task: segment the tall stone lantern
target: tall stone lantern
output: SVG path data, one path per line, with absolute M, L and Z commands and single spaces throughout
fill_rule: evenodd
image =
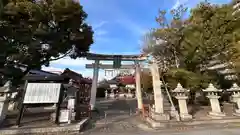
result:
M 179 83 L 178 82 L 177 87 L 171 92 L 175 93 L 175 97 L 178 101 L 179 106 L 180 116 L 182 120 L 187 120 L 192 119 L 192 115 L 190 115 L 188 111 L 187 104 L 186 100 L 188 99 L 188 94 L 190 90 L 183 88 L 181 84 Z
M 202 91 L 207 93 L 207 98 L 209 98 L 211 106 L 212 111 L 210 113 L 209 111 L 209 116 L 214 117 L 212 118 L 217 118 L 225 116 L 225 113 L 222 112 L 221 109 L 219 101 L 219 97 L 220 99 L 219 93 L 223 92 L 222 91 L 221 89 L 218 89 L 214 87 L 212 83 L 210 83 L 208 87 L 209 88 L 203 89 L 204 90 Z
M 233 113 L 234 115 L 239 116 L 240 116 L 240 88 L 235 82 L 232 87 L 229 89 L 226 90 L 229 92 L 231 92 L 231 96 L 232 96 L 234 102 L 236 102 L 237 106 L 236 111 L 235 109 L 235 113 Z

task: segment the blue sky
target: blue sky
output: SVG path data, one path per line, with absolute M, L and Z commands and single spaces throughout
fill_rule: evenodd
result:
M 94 43 L 91 47 L 90 52 L 96 53 L 113 54 L 140 54 L 141 50 L 141 39 L 144 34 L 152 28 L 157 27 L 155 20 L 159 9 L 163 9 L 169 11 L 174 8 L 175 8 L 181 4 L 191 8 L 195 6 L 201 1 L 205 0 L 80 0 L 80 4 L 83 6 L 84 10 L 88 15 L 87 22 L 93 27 L 94 33 Z M 85 69 L 85 64 L 89 64 L 93 61 L 88 61 L 84 59 L 71 60 L 70 58 L 65 58 L 60 60 L 54 61 L 50 64 L 50 67 L 43 67 L 44 70 L 51 71 L 61 71 L 67 67 L 80 73 L 87 77 L 92 77 L 92 69 Z M 218 4 L 227 3 L 232 0 L 208 0 L 212 3 Z M 104 73 L 101 69 L 99 79 L 104 78 Z

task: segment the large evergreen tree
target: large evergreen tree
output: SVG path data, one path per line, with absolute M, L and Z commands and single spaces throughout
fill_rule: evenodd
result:
M 91 27 L 85 21 L 87 14 L 84 12 L 82 7 L 79 3 L 72 0 L 5 0 L 1 2 L 2 8 L 2 12 L 0 18 L 0 38 L 1 50 L 0 48 L 1 61 L 5 64 L 10 61 L 19 64 L 23 64 L 27 65 L 27 69 L 39 68 L 43 65 L 48 65 L 50 61 L 62 58 L 62 57 L 69 56 L 73 58 L 81 57 L 83 53 L 89 51 L 89 47 L 93 42 L 93 32 Z M 11 78 L 14 75 L 10 74 Z

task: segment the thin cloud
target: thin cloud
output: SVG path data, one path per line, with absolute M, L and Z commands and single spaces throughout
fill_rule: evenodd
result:
M 105 24 L 109 23 L 106 21 L 100 21 L 102 22 L 93 25 L 94 35 L 94 39 L 95 41 L 99 41 L 99 39 L 104 38 L 102 37 L 108 33 L 108 31 L 107 30 L 103 28 Z
M 180 5 L 184 5 L 188 3 L 190 0 L 176 0 L 176 2 L 175 3 L 171 9 L 175 9 L 179 7 Z M 196 0 L 191 0 L 194 1 Z M 199 1 L 200 1 L 201 0 L 199 0 Z
M 55 64 L 53 65 L 66 66 L 72 66 L 70 67 L 75 66 L 86 66 L 84 65 L 89 64 L 93 62 L 94 61 L 87 60 L 84 58 L 72 59 L 69 57 L 65 57 L 67 58 L 64 58 L 54 61 L 51 62 L 51 65 Z
M 129 13 L 120 7 L 122 6 L 119 6 L 119 2 L 115 0 L 105 0 L 104 2 L 101 0 L 84 0 L 83 3 L 87 6 L 89 11 L 94 11 L 94 13 L 99 13 L 104 17 L 102 18 L 106 18 L 109 20 L 104 20 L 98 23 L 93 22 L 93 28 L 97 36 L 98 32 L 98 30 L 102 30 L 103 26 L 109 23 L 116 23 L 124 27 L 130 31 L 133 35 L 137 36 L 141 35 L 145 32 L 145 28 L 142 27 L 141 24 L 138 23 L 133 21 L 128 14 Z M 106 30 L 104 29 L 104 31 L 108 31 Z M 106 34 L 106 32 L 103 33 Z M 91 4 L 94 3 L 96 4 Z M 100 16 L 95 16 L 98 17 Z M 101 31 L 100 33 L 102 34 Z M 139 4 L 138 2 L 137 4 Z M 114 27 L 116 27 L 115 25 Z M 95 5 L 97 6 L 94 6 Z
M 107 34 L 109 32 L 105 30 L 96 30 L 94 34 L 94 36 L 102 36 Z
M 102 27 L 109 22 L 105 21 L 101 21 L 100 23 L 94 24 L 93 25 L 93 30 L 94 30 L 98 29 Z
M 134 34 L 134 35 L 139 36 L 143 35 L 146 31 L 146 29 L 141 26 L 141 25 L 130 20 L 130 19 L 123 18 L 116 21 L 116 22 L 124 27 Z

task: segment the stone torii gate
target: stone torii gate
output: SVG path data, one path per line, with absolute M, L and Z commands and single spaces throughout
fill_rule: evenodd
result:
M 140 74 L 141 74 L 140 64 L 139 63 L 146 60 L 146 57 L 142 57 L 139 55 L 112 55 L 98 54 L 88 53 L 86 57 L 88 61 L 89 60 L 94 60 L 94 63 L 92 64 L 86 64 L 86 68 L 93 68 L 93 77 L 91 91 L 91 95 L 90 100 L 91 110 L 93 110 L 95 108 L 96 96 L 98 79 L 99 69 L 131 69 L 135 68 L 136 72 L 136 93 L 138 104 L 138 109 L 141 110 L 143 105 L 142 101 L 141 82 Z M 122 60 L 123 61 L 134 61 L 135 64 L 131 65 L 121 65 Z M 113 65 L 104 65 L 99 62 L 102 61 L 113 61 Z

